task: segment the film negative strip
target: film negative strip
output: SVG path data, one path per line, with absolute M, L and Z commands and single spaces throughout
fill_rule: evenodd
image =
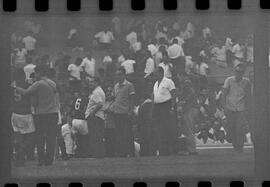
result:
M 1 93 L 0 158 L 0 185 L 5 187 L 22 186 L 100 186 L 104 187 L 123 186 L 185 187 L 202 186 L 270 186 L 269 72 L 270 66 L 269 44 L 270 32 L 269 11 L 270 3 L 266 0 L 111 0 L 3 0 L 0 12 L 1 61 L 0 76 Z

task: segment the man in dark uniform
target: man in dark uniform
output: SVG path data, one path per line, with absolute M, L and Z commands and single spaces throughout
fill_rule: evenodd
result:
M 88 135 L 88 129 L 87 122 L 85 118 L 85 114 L 86 108 L 88 103 L 87 92 L 85 89 L 82 93 L 75 93 L 75 97 L 72 103 L 71 108 L 72 125 L 72 131 L 75 132 L 77 140 L 77 145 L 76 156 L 79 157 L 87 157 L 91 156 L 89 154 Z

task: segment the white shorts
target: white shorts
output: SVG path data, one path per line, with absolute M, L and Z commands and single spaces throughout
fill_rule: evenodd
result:
M 31 133 L 35 131 L 35 128 L 32 114 L 21 115 L 21 114 L 12 113 L 11 120 L 11 122 L 14 132 L 18 132 L 22 134 Z
M 72 132 L 79 133 L 82 135 L 84 135 L 88 134 L 88 130 L 87 121 L 85 120 L 77 119 L 73 119 L 72 122 Z

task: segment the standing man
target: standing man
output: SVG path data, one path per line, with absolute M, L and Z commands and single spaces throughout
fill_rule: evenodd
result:
M 24 166 L 25 156 L 32 156 L 28 153 L 31 153 L 31 142 L 33 142 L 33 140 L 35 128 L 33 120 L 33 117 L 31 113 L 31 105 L 30 96 L 24 96 L 18 93 L 15 88 L 14 93 L 14 98 L 12 104 L 12 112 L 11 122 L 13 129 L 14 133 L 15 145 L 16 154 L 15 159 L 16 163 L 14 164 L 17 166 Z M 15 83 L 16 85 L 26 89 L 30 86 L 25 80 L 25 75 L 23 70 L 18 68 L 15 72 Z
M 83 60 L 81 64 L 81 66 L 84 71 L 87 75 L 91 77 L 95 77 L 95 59 L 91 56 L 90 51 L 88 54 Z
M 14 87 L 18 94 L 34 96 L 35 100 L 35 106 L 34 104 L 35 112 L 34 120 L 35 124 L 37 137 L 36 139 L 37 143 L 38 159 L 38 166 L 45 165 L 52 165 L 54 157 L 54 153 L 56 140 L 56 129 L 58 121 L 58 117 L 59 105 L 57 98 L 56 83 L 48 78 L 48 67 L 40 65 L 35 68 L 35 73 L 37 80 L 31 86 L 26 89 L 20 87 L 14 86 Z M 46 149 L 44 148 L 46 144 Z
M 191 81 L 185 72 L 182 73 L 179 73 L 177 76 L 179 82 L 180 90 L 179 100 L 178 104 L 181 108 L 182 106 L 183 116 L 183 123 L 184 121 L 183 128 L 183 133 L 185 134 L 187 141 L 187 150 L 189 155 L 197 155 L 196 148 L 196 144 L 194 132 L 195 122 L 195 120 L 199 113 L 199 108 L 197 100 L 196 93 Z
M 69 65 L 67 71 L 68 69 L 69 75 L 69 85 L 72 92 L 73 93 L 82 91 L 81 90 L 82 85 L 81 78 L 82 67 L 81 66 L 82 60 L 81 58 L 77 58 L 74 64 L 73 63 Z
M 250 100 L 251 90 L 251 85 L 248 79 L 243 77 L 245 70 L 244 63 L 239 63 L 235 68 L 235 76 L 232 76 L 226 79 L 223 87 L 222 98 L 222 103 L 225 109 L 226 114 L 227 118 L 227 142 L 231 142 L 236 152 L 243 152 L 243 148 L 245 137 L 244 128 L 247 109 L 248 104 Z
M 153 116 L 157 129 L 157 133 L 158 145 L 159 155 L 169 155 L 173 153 L 174 142 L 175 134 L 176 136 L 172 118 L 172 113 L 174 113 L 174 109 L 176 101 L 176 90 L 174 82 L 170 79 L 164 76 L 164 70 L 162 67 L 158 67 L 157 70 L 157 80 L 154 85 L 153 91 L 154 103 Z
M 134 107 L 135 93 L 133 84 L 127 81 L 126 78 L 126 72 L 124 68 L 125 67 L 120 67 L 116 72 L 116 78 L 117 82 L 113 88 L 113 92 L 114 100 L 111 107 L 114 114 L 115 126 L 116 143 L 115 147 L 116 151 L 116 156 L 120 157 L 124 157 L 131 156 L 134 154 L 134 145 L 132 132 L 132 128 L 129 117 L 132 113 Z
M 77 143 L 76 156 L 78 157 L 82 157 L 84 158 L 89 156 L 89 142 L 88 129 L 87 122 L 85 118 L 85 114 L 86 108 L 88 104 L 88 90 L 84 89 L 81 93 L 75 93 L 75 98 L 72 103 L 71 107 L 72 127 L 72 132 L 76 133 Z
M 89 101 L 86 110 L 85 114 L 85 118 L 87 119 L 89 138 L 91 156 L 95 158 L 100 158 L 104 157 L 104 130 L 105 126 L 104 122 L 105 118 L 104 112 L 105 98 L 105 94 L 101 87 L 100 86 L 100 82 L 99 78 L 96 77 L 92 79 L 87 79 L 90 92 Z

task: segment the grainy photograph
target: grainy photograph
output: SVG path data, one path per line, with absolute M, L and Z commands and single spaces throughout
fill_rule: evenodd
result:
M 206 176 L 253 176 L 253 120 L 252 102 L 254 73 L 253 68 L 253 28 L 244 17 L 232 21 L 233 17 L 223 16 L 199 16 L 181 15 L 168 16 L 159 14 L 155 16 L 102 16 L 80 17 L 55 16 L 49 17 L 15 17 L 13 24 L 14 29 L 10 35 L 10 43 L 12 50 L 10 57 L 12 87 L 13 91 L 11 124 L 13 129 L 12 138 L 13 142 L 12 167 L 12 175 L 19 177 L 50 176 L 71 177 L 76 176 L 80 177 L 147 176 L 185 175 Z
M 122 179 L 137 179 L 141 180 L 160 179 L 176 181 L 180 179 L 225 179 L 250 181 L 254 180 L 256 167 L 263 162 L 263 143 L 269 141 L 264 133 L 267 129 L 262 124 L 268 109 L 262 99 L 265 94 L 260 95 L 258 90 L 263 90 L 263 85 L 268 83 L 268 73 L 264 82 L 259 70 L 269 73 L 267 67 L 259 69 L 255 64 L 260 62 L 264 54 L 260 52 L 266 46 L 259 34 L 264 32 L 258 30 L 262 24 L 255 24 L 256 20 L 239 14 L 198 14 L 155 12 L 150 14 L 126 13 L 56 14 L 43 15 L 19 14 L 8 17 L 9 26 L 4 35 L 8 43 L 4 48 L 8 48 L 7 62 L 10 69 L 10 80 L 9 84 L 10 94 L 8 134 L 10 141 L 8 149 L 11 168 L 11 177 L 16 180 L 61 179 L 69 181 L 73 179 L 111 180 Z M 269 146 L 265 153 L 269 155 Z

